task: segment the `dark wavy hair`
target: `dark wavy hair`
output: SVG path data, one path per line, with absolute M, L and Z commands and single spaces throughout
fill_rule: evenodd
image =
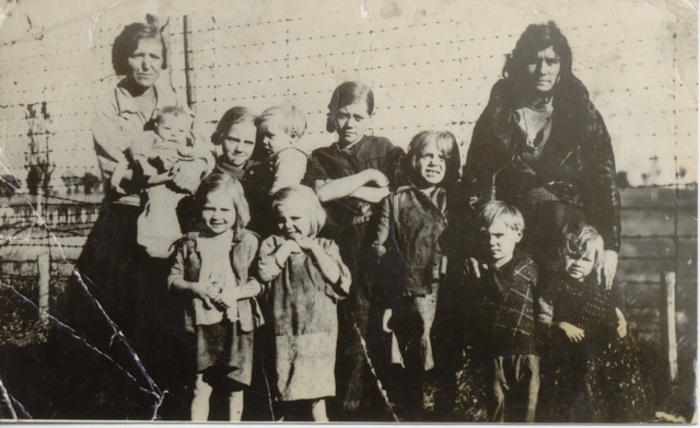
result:
M 508 78 L 510 77 L 519 78 L 523 75 L 528 60 L 534 56 L 539 52 L 548 48 L 552 47 L 554 51 L 561 59 L 562 68 L 560 72 L 560 81 L 567 74 L 571 74 L 572 64 L 572 53 L 567 39 L 556 25 L 554 21 L 550 21 L 546 24 L 533 24 L 529 25 L 516 44 L 515 48 L 512 53 L 506 56 L 506 62 L 502 72 L 504 77 Z
M 589 97 L 589 93 L 585 86 L 572 72 L 572 53 L 567 39 L 552 20 L 545 24 L 532 24 L 528 26 L 519 39 L 512 54 L 506 56 L 506 60 L 503 70 L 503 82 L 494 86 L 487 110 L 491 110 L 490 114 L 496 117 L 503 116 L 500 121 L 506 121 L 510 114 L 510 109 L 501 111 L 502 107 L 517 108 L 528 88 L 524 81 L 526 76 L 525 72 L 528 59 L 545 49 L 552 47 L 555 53 L 560 57 L 561 65 L 558 81 L 553 90 L 553 106 L 558 115 L 559 120 L 575 123 L 582 126 L 576 126 L 570 125 L 571 129 L 577 129 L 583 135 L 593 129 L 596 121 L 596 110 Z M 571 135 L 573 141 L 579 136 Z
M 156 25 L 136 22 L 126 26 L 115 40 L 112 49 L 112 63 L 115 73 L 119 76 L 127 75 L 128 69 L 128 58 L 137 48 L 140 41 L 147 39 L 154 39 L 159 41 L 162 46 L 162 69 L 167 69 L 167 50 L 161 33 Z
M 363 83 L 355 81 L 349 81 L 343 83 L 336 88 L 333 93 L 328 107 L 327 132 L 336 132 L 335 114 L 337 110 L 352 104 L 365 101 L 368 115 L 372 117 L 374 106 L 374 96 L 371 88 Z

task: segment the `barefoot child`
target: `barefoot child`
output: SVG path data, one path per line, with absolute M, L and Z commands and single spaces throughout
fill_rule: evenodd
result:
M 387 252 L 385 245 L 389 245 L 397 254 L 397 269 L 401 274 L 400 278 L 392 277 L 387 282 L 383 326 L 385 332 L 395 332 L 406 369 L 405 387 L 410 398 L 406 405 L 411 414 L 409 420 L 421 420 L 425 410 L 432 409 L 434 405 L 429 378 L 435 365 L 431 335 L 431 328 L 435 319 L 440 277 L 445 268 L 442 254 L 438 241 L 447 225 L 446 217 L 448 192 L 456 182 L 459 174 L 460 159 L 456 139 L 450 132 L 434 131 L 421 131 L 410 142 L 404 165 L 411 184 L 397 188 L 396 193 L 383 200 L 378 233 L 373 245 L 379 256 Z
M 333 241 L 315 236 L 325 223 L 326 215 L 313 190 L 305 186 L 296 185 L 281 189 L 274 195 L 272 207 L 277 219 L 278 232 L 262 242 L 259 258 L 259 277 L 266 285 L 268 308 L 272 312 L 271 321 L 274 332 L 274 363 L 275 385 L 273 392 L 281 419 L 288 418 L 293 411 L 310 410 L 314 421 L 328 421 L 325 399 L 336 394 L 336 385 L 334 372 L 338 330 L 337 301 L 347 295 L 351 279 L 347 268 L 341 260 L 338 248 Z
M 572 223 L 565 226 L 559 242 L 559 273 L 543 298 L 542 307 L 549 308 L 539 319 L 551 329 L 552 379 L 549 390 L 551 397 L 549 407 L 557 414 L 550 417 L 558 422 L 642 422 L 653 415 L 645 414 L 647 402 L 640 380 L 637 359 L 632 349 L 631 338 L 627 337 L 627 323 L 621 311 L 612 304 L 609 292 L 599 278 L 599 273 L 604 257 L 604 241 L 594 227 L 583 223 Z
M 200 209 L 203 231 L 191 233 L 177 242 L 175 261 L 168 279 L 169 286 L 191 293 L 192 305 L 188 312 L 189 321 L 193 324 L 197 339 L 197 374 L 191 411 L 192 421 L 207 421 L 209 414 L 209 401 L 212 391 L 212 385 L 226 385 L 229 398 L 230 421 L 240 421 L 243 408 L 243 390 L 250 385 L 253 360 L 253 329 L 262 321 L 254 299 L 262 290 L 260 284 L 250 276 L 250 268 L 256 257 L 258 242 L 256 235 L 244 228 L 250 217 L 240 182 L 224 174 L 212 174 L 203 180 L 195 195 L 196 201 Z

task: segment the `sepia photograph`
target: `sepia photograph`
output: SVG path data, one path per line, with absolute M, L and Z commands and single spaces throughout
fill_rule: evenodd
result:
M 697 0 L 263 0 L 0 0 L 0 422 L 122 422 L 543 423 L 697 424 L 698 6 Z

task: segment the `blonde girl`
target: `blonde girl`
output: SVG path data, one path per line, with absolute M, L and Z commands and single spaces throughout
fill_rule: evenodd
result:
M 543 419 L 560 422 L 640 422 L 649 416 L 644 414 L 647 409 L 645 392 L 640 381 L 637 357 L 627 330 L 627 323 L 621 311 L 611 302 L 610 293 L 605 287 L 600 274 L 605 252 L 603 239 L 593 226 L 582 223 L 570 223 L 565 226 L 559 241 L 559 274 L 540 300 L 540 305 L 544 310 L 540 318 L 551 331 L 551 340 L 546 367 L 551 368 L 545 377 L 551 385 L 543 385 Z
M 243 390 L 250 385 L 253 361 L 253 329 L 263 321 L 254 298 L 263 290 L 257 280 L 251 277 L 250 268 L 256 257 L 258 246 L 258 237 L 244 228 L 250 219 L 248 207 L 241 184 L 230 176 L 223 174 L 213 174 L 202 181 L 195 196 L 201 217 L 201 231 L 191 233 L 177 242 L 175 261 L 168 279 L 169 286 L 191 295 L 192 303 L 187 313 L 188 323 L 197 335 L 197 373 L 191 410 L 192 421 L 207 421 L 209 416 L 209 401 L 214 385 L 226 385 L 229 401 L 230 421 L 240 421 L 243 410 Z
M 345 297 L 349 290 L 351 279 L 349 271 L 342 261 L 338 247 L 332 240 L 316 237 L 326 220 L 326 214 L 312 189 L 302 185 L 294 185 L 280 190 L 274 195 L 272 207 L 277 220 L 277 233 L 264 240 L 261 245 L 259 259 L 259 276 L 266 286 L 266 295 L 274 337 L 274 360 L 270 371 L 275 374 L 274 400 L 278 403 L 276 419 L 287 419 L 293 412 L 310 410 L 313 421 L 328 421 L 325 399 L 336 394 L 335 370 L 338 329 L 337 301 Z

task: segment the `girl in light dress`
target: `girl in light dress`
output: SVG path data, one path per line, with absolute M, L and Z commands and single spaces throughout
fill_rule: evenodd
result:
M 243 410 L 243 391 L 250 385 L 253 362 L 253 330 L 262 323 L 262 315 L 254 298 L 263 290 L 258 281 L 251 277 L 251 266 L 256 258 L 259 240 L 255 234 L 245 229 L 250 217 L 242 186 L 237 180 L 225 174 L 212 174 L 201 182 L 195 197 L 201 216 L 202 225 L 201 232 L 191 232 L 176 243 L 175 260 L 168 279 L 169 286 L 191 295 L 192 303 L 186 314 L 189 327 L 195 331 L 197 338 L 197 372 L 191 409 L 192 421 L 207 421 L 209 416 L 209 401 L 214 385 L 222 385 L 227 389 L 231 421 L 240 421 Z
M 260 279 L 265 283 L 267 307 L 271 313 L 269 317 L 273 332 L 273 360 L 270 365 L 270 372 L 274 374 L 273 399 L 277 402 L 275 419 L 286 420 L 298 411 L 310 411 L 314 421 L 328 421 L 325 398 L 336 395 L 335 370 L 338 330 L 337 301 L 347 296 L 351 281 L 349 270 L 342 261 L 338 247 L 333 241 L 315 236 L 325 223 L 326 214 L 312 189 L 302 185 L 296 185 L 281 189 L 274 195 L 272 207 L 277 219 L 277 233 L 264 240 L 261 245 L 258 265 Z

